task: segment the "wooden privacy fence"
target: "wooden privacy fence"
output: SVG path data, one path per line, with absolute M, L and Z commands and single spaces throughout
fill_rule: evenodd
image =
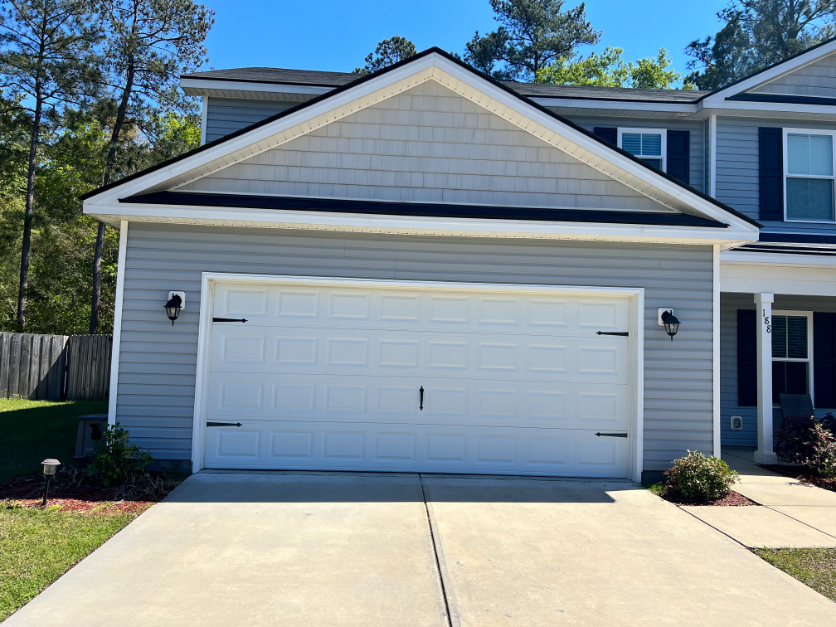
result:
M 107 335 L 90 335 L 64 336 L 2 332 L 0 336 L 0 398 L 27 398 L 33 400 L 104 400 L 108 398 L 112 344 L 112 337 Z

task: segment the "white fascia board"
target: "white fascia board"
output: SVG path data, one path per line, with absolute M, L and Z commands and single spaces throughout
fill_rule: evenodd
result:
M 836 256 L 828 256 L 806 255 L 786 253 L 770 253 L 731 250 L 721 253 L 721 265 L 738 264 L 775 266 L 814 267 L 825 267 L 836 268 Z
M 698 110 L 697 104 L 675 103 L 665 103 L 622 101 L 601 99 L 544 97 L 529 97 L 530 100 L 542 106 L 553 108 L 578 108 L 603 109 L 618 111 L 636 111 L 682 113 L 695 114 Z
M 836 296 L 836 264 L 832 258 L 819 258 L 800 255 L 763 254 L 760 257 L 785 257 L 785 259 L 771 262 L 757 257 L 758 253 L 728 253 L 721 253 L 720 274 L 720 288 L 722 292 L 752 294 L 765 292 L 786 295 L 817 296 Z M 741 259 L 742 255 L 751 256 L 747 262 Z M 727 261 L 730 257 L 735 261 Z
M 614 176 L 612 172 L 599 167 L 602 163 L 611 164 L 618 169 L 711 218 L 730 224 L 734 230 L 742 229 L 753 235 L 758 232 L 758 228 L 623 155 L 614 151 L 581 130 L 560 122 L 544 111 L 533 106 L 511 93 L 437 54 L 430 54 L 366 81 L 251 131 L 95 196 L 84 203 L 86 209 L 100 204 L 112 204 L 121 198 L 139 193 L 241 150 L 242 160 L 268 149 L 254 146 L 277 134 L 292 129 L 306 132 L 314 128 L 313 119 L 318 118 L 317 127 L 369 106 L 368 100 L 384 99 L 432 79 L 556 147 L 569 153 L 635 190 L 635 182 Z M 559 138 L 590 154 L 581 154 L 560 143 Z M 663 204 L 663 200 L 639 189 L 639 191 Z
M 294 210 L 282 210 L 118 203 L 113 205 L 85 209 L 85 214 L 108 223 L 117 221 L 174 223 L 200 225 L 391 233 L 424 235 L 548 239 L 573 239 L 607 241 L 622 241 L 691 244 L 719 244 L 723 248 L 738 246 L 753 240 L 748 232 L 730 228 L 675 227 L 602 223 L 527 221 L 385 215 L 375 215 Z
M 766 83 L 815 61 L 836 51 L 836 40 L 834 40 L 771 68 L 725 89 L 719 91 L 707 97 L 702 102 L 707 108 L 715 107 L 730 97 Z
M 763 102 L 746 100 L 729 100 L 708 104 L 704 104 L 706 110 L 719 111 L 731 113 L 735 111 L 743 111 L 750 112 L 755 111 L 784 113 L 833 115 L 836 111 L 832 105 L 825 105 Z
M 317 95 L 333 91 L 336 87 L 328 86 L 320 86 L 273 83 L 263 83 L 214 79 L 180 78 L 180 85 L 186 95 L 204 95 L 208 91 L 222 91 L 231 90 L 252 92 L 269 93 L 302 94 Z

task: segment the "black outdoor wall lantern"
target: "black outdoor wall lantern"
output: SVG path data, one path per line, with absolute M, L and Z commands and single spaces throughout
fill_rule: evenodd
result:
M 677 334 L 680 323 L 680 321 L 674 316 L 673 309 L 661 311 L 660 316 L 661 321 L 666 333 L 670 336 L 672 342 L 674 337 Z
M 185 293 L 181 292 L 169 292 L 169 299 L 165 306 L 166 313 L 173 326 L 175 321 L 179 316 L 181 310 L 183 309 L 185 297 Z

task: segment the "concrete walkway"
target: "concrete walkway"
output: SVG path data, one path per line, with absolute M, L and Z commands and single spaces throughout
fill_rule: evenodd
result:
M 202 473 L 190 478 L 164 502 L 152 508 L 4 623 L 4 627 L 35 626 L 153 626 L 364 625 L 527 625 L 804 625 L 836 624 L 836 604 L 766 563 L 733 540 L 631 482 L 329 473 Z
M 754 463 L 752 449 L 724 448 L 722 454 L 724 460 L 740 474 L 740 481 L 733 489 L 764 507 L 684 507 L 688 512 L 748 547 L 795 548 L 836 547 L 836 493 L 803 483 L 767 470 Z

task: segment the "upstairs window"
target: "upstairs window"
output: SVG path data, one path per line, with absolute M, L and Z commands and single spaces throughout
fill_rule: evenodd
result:
M 661 129 L 618 128 L 618 143 L 619 147 L 641 159 L 656 168 L 664 171 L 666 167 L 666 131 Z
M 810 132 L 787 130 L 785 140 L 785 168 L 786 220 L 829 222 L 834 221 L 834 133 L 818 131 Z
M 812 394 L 810 383 L 812 379 L 810 370 L 812 327 L 811 313 L 806 312 L 773 312 L 772 321 L 772 345 L 773 403 L 779 403 L 779 394 Z

